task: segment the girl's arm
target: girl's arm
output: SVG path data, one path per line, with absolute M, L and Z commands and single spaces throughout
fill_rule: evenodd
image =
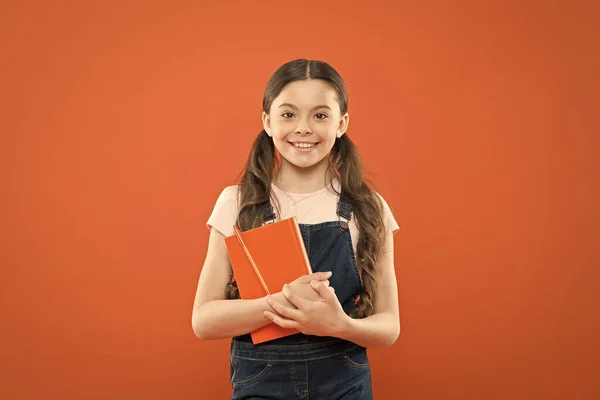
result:
M 226 338 L 246 334 L 272 322 L 263 316 L 264 310 L 272 310 L 264 298 L 252 300 L 225 300 L 225 288 L 231 279 L 231 267 L 225 242 L 224 237 L 218 230 L 213 228 L 210 232 L 207 254 L 200 276 L 195 297 L 192 315 L 192 328 L 197 337 L 205 340 Z M 274 296 L 282 296 L 280 293 Z
M 218 230 L 213 228 L 211 230 L 206 258 L 200 276 L 195 297 L 192 316 L 192 328 L 197 337 L 203 340 L 228 338 L 249 333 L 272 322 L 263 315 L 266 310 L 276 312 L 266 301 L 266 297 L 252 300 L 233 300 L 225 299 L 225 289 L 231 278 L 231 266 L 224 237 Z M 299 294 L 308 299 L 317 299 L 319 295 L 309 285 L 312 280 L 317 280 L 328 286 L 329 274 L 320 272 L 302 276 L 289 284 L 297 289 Z M 292 307 L 281 291 L 272 295 L 277 300 Z
M 376 269 L 377 291 L 374 312 L 371 316 L 361 319 L 346 318 L 338 337 L 351 341 L 363 347 L 389 347 L 396 341 L 400 333 L 400 324 L 397 285 L 394 262 L 393 232 L 386 235 L 383 253 L 378 259 Z
M 266 311 L 265 316 L 277 324 L 285 328 L 294 328 L 306 334 L 322 336 L 332 336 L 348 340 L 364 347 L 389 347 L 395 342 L 399 335 L 400 329 L 396 282 L 393 258 L 393 233 L 386 236 L 384 251 L 377 262 L 376 270 L 377 292 L 374 314 L 364 319 L 353 319 L 345 314 L 333 289 L 318 282 L 313 282 L 313 289 L 319 293 L 320 297 L 313 301 L 298 296 L 298 292 L 288 285 L 284 286 L 283 293 L 285 297 L 294 307 L 290 307 L 280 302 L 274 295 L 272 299 L 267 297 L 268 304 L 272 306 L 275 311 Z

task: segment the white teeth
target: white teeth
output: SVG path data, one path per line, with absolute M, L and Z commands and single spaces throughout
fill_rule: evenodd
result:
M 295 147 L 304 148 L 311 148 L 315 146 L 316 144 L 299 143 L 294 143 Z

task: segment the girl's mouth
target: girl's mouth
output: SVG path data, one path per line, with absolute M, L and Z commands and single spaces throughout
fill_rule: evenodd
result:
M 319 143 L 298 142 L 294 143 L 290 142 L 291 145 L 294 146 L 297 151 L 304 152 L 309 152 L 318 147 Z

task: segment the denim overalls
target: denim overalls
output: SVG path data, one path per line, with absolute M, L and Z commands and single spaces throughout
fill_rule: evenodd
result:
M 233 389 L 233 400 L 248 399 L 271 399 L 291 400 L 295 399 L 358 400 L 372 399 L 371 373 L 366 349 L 351 342 L 336 338 L 306 335 L 300 333 L 254 346 L 249 334 L 233 338 L 230 350 L 230 378 Z M 299 224 L 313 272 L 331 271 L 330 285 L 334 287 L 337 296 L 347 315 L 353 310 L 361 282 L 353 250 L 351 237 L 347 222 L 351 216 L 351 207 L 342 191 L 336 210 L 340 220 L 314 224 Z M 265 222 L 275 218 L 270 202 L 265 205 Z

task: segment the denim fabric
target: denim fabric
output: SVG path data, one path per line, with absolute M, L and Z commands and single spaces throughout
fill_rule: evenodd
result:
M 269 399 L 275 400 L 312 399 L 372 400 L 371 373 L 366 349 L 348 341 L 336 338 L 297 334 L 256 345 L 252 344 L 250 335 L 245 335 L 234 338 L 231 343 L 230 377 L 233 390 L 232 400 Z M 353 310 L 355 301 L 361 285 L 350 234 L 344 220 L 313 224 L 300 224 L 301 232 L 313 271 L 331 271 L 330 285 L 334 287 L 337 297 L 347 315 Z M 340 215 L 349 220 L 349 204 L 341 200 L 337 210 L 342 210 Z
M 266 399 L 279 400 L 312 399 L 335 400 L 339 399 L 350 400 L 372 400 L 371 372 L 366 350 L 352 343 L 336 339 L 318 343 L 294 345 L 255 345 L 234 339 L 231 344 L 231 361 L 230 376 L 233 389 L 233 400 L 251 400 Z

